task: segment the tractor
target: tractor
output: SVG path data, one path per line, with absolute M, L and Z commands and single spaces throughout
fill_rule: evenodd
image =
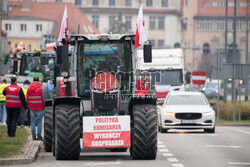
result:
M 136 72 L 136 49 L 134 51 L 135 35 L 127 34 L 88 34 L 84 35 L 72 35 L 56 45 L 56 65 L 60 66 L 60 74 L 57 78 L 55 84 L 54 99 L 45 101 L 44 134 L 44 147 L 47 152 L 52 152 L 57 160 L 78 160 L 80 156 L 80 152 L 82 148 L 106 148 L 114 152 L 125 152 L 129 148 L 130 154 L 133 159 L 155 159 L 157 154 L 157 123 L 156 96 L 152 94 L 136 95 L 137 83 L 136 79 L 140 77 L 140 73 Z M 144 53 L 144 62 L 149 63 L 152 61 L 152 47 L 149 43 L 143 45 Z M 69 45 L 74 48 L 73 52 L 69 59 L 68 50 Z

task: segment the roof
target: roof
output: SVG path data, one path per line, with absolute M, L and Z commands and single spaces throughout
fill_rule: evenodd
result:
M 187 92 L 181 91 L 172 91 L 174 92 L 170 92 L 169 95 L 203 95 L 203 93 L 199 92 L 195 92 L 185 91 Z
M 195 17 L 225 17 L 225 7 L 219 7 L 215 6 L 211 7 L 209 6 L 205 6 L 209 3 L 213 3 L 214 4 L 218 2 L 225 2 L 225 0 L 198 0 L 198 11 Z M 237 17 L 246 17 L 247 15 L 247 7 L 242 6 L 238 6 L 236 12 Z M 229 17 L 233 17 L 234 15 L 234 7 L 229 4 L 234 3 L 234 1 L 230 0 L 228 2 L 228 15 Z M 248 1 L 246 0 L 237 0 L 238 3 L 245 3 Z M 248 13 L 250 13 L 250 8 L 248 8 Z
M 32 2 L 32 3 L 29 10 L 22 10 L 22 2 L 9 1 L 9 5 L 11 8 L 11 10 L 9 14 L 10 17 L 21 17 L 38 18 L 43 19 L 54 20 L 56 23 L 54 28 L 53 29 L 52 35 L 57 36 L 58 36 L 60 30 L 61 22 L 66 4 L 67 6 L 69 30 L 74 33 L 78 33 L 78 23 L 80 26 L 80 33 L 84 34 L 89 33 L 99 33 L 98 29 L 94 26 L 82 12 L 73 3 L 69 3 L 45 2 Z M 83 28 L 83 26 L 88 27 L 89 31 L 90 32 L 85 32 Z

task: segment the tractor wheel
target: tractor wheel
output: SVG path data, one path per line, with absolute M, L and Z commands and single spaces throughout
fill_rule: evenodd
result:
M 55 156 L 57 160 L 78 160 L 80 155 L 81 148 L 80 147 L 80 110 L 79 106 L 69 105 L 65 104 L 67 105 L 60 105 L 56 106 L 55 111 Z
M 153 105 L 135 105 L 133 108 L 133 115 L 131 126 L 132 124 L 131 143 L 130 153 L 134 160 L 135 159 L 154 159 L 156 158 L 157 150 L 157 114 L 156 107 Z
M 51 152 L 52 150 L 52 136 L 53 120 L 53 110 L 52 106 L 47 106 L 49 107 L 45 107 L 44 125 L 44 148 L 46 152 Z
M 113 152 L 126 152 L 127 150 L 127 148 L 110 148 L 110 151 Z

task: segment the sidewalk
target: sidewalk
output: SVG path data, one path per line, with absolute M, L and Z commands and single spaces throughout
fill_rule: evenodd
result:
M 40 150 L 43 143 L 42 141 L 38 140 L 35 141 L 33 140 L 31 135 L 30 135 L 27 140 L 24 144 L 19 153 L 19 155 L 13 157 L 7 158 L 0 158 L 0 166 L 7 165 L 13 165 L 28 164 L 32 164 L 30 163 L 34 162 L 38 155 L 39 151 Z

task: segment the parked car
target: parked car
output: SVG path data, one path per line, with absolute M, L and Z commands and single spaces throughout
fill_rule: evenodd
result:
M 204 129 L 204 132 L 213 133 L 215 132 L 215 111 L 210 107 L 216 103 L 214 102 L 208 102 L 207 98 L 200 92 L 170 92 L 167 96 L 162 105 L 161 109 L 158 110 L 158 126 L 159 132 L 164 133 L 168 132 L 169 129 Z

